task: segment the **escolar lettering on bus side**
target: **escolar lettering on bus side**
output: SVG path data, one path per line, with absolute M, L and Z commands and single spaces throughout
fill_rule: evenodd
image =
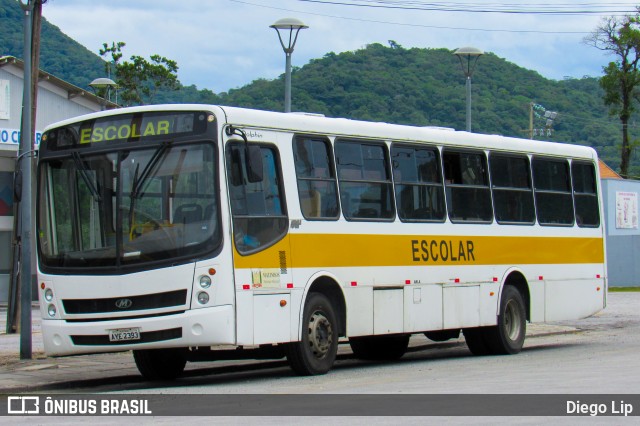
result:
M 411 243 L 412 258 L 414 262 L 475 262 L 474 248 L 474 244 L 472 240 L 458 241 L 457 244 L 451 240 L 412 240 Z

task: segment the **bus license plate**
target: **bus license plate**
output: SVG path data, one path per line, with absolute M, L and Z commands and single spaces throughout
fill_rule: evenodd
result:
M 113 329 L 109 330 L 109 338 L 110 342 L 126 341 L 135 340 L 140 340 L 140 328 L 127 328 L 125 329 Z

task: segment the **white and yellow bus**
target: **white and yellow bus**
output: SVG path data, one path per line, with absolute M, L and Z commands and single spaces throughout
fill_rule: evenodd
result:
M 593 148 L 423 127 L 415 127 L 205 105 L 171 105 L 129 108 L 92 114 L 52 125 L 44 133 L 39 151 L 37 213 L 39 295 L 45 351 L 52 356 L 131 350 L 141 374 L 148 379 L 165 379 L 180 376 L 188 361 L 286 356 L 295 372 L 304 375 L 324 374 L 333 366 L 339 342 L 348 340 L 356 358 L 393 359 L 405 354 L 411 334 L 423 333 L 436 342 L 459 336 L 461 330 L 472 354 L 516 354 L 523 346 L 527 322 L 543 322 L 587 317 L 606 305 L 606 268 L 597 156 Z

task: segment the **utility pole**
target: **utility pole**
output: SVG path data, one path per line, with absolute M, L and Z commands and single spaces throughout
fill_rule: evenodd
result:
M 19 210 L 21 218 L 21 230 L 20 281 L 20 359 L 32 359 L 32 344 L 31 301 L 32 297 L 31 240 L 32 219 L 31 212 L 31 154 L 33 150 L 32 121 L 32 69 L 31 65 L 32 57 L 32 22 L 34 5 L 31 0 L 21 0 L 20 4 L 24 13 L 24 43 L 23 48 L 24 68 L 23 79 L 24 83 L 23 90 L 22 125 L 20 137 L 19 153 L 16 168 L 21 171 L 17 174 L 22 181 L 18 183 L 21 187 Z
M 528 131 L 530 139 L 533 139 L 539 132 L 541 136 L 551 136 L 553 129 L 554 121 L 558 116 L 557 112 L 548 110 L 543 106 L 534 102 L 529 102 L 529 127 Z M 538 129 L 534 127 L 534 118 L 544 119 L 545 121 L 544 127 Z
M 33 227 L 31 211 L 32 191 L 32 159 L 34 155 L 34 142 L 33 138 L 36 118 L 37 92 L 39 73 L 39 62 L 42 4 L 48 0 L 19 0 L 24 14 L 23 25 L 23 99 L 19 151 L 16 163 L 16 178 L 14 184 L 14 225 L 12 255 L 12 266 L 6 328 L 6 333 L 15 333 L 19 328 L 20 334 L 20 359 L 32 359 L 32 311 L 31 304 L 33 297 L 32 290 L 33 286 L 32 245 L 32 231 Z
M 32 0 L 33 4 L 32 21 L 32 26 L 31 35 L 32 33 L 31 66 L 32 70 L 31 75 L 31 83 L 32 91 L 31 95 L 32 129 L 36 129 L 36 115 L 37 105 L 39 74 L 40 43 L 41 39 L 42 4 L 46 2 L 46 0 Z
M 533 125 L 534 121 L 533 116 L 534 118 L 534 102 L 529 103 L 529 139 L 533 139 L 534 131 L 534 127 Z

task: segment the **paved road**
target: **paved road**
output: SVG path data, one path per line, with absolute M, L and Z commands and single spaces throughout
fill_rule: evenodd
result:
M 640 293 L 615 293 L 610 295 L 608 309 L 588 319 L 564 322 L 548 327 L 534 327 L 521 354 L 514 356 L 473 357 L 463 341 L 432 344 L 420 336 L 414 336 L 413 343 L 416 347 L 399 361 L 391 363 L 364 362 L 344 356 L 330 373 L 324 376 L 300 378 L 289 374 L 286 366 L 249 372 L 230 372 L 189 378 L 170 387 L 155 389 L 165 393 L 287 393 L 291 394 L 306 393 L 449 393 L 453 394 L 482 393 L 638 393 L 640 386 Z M 142 388 L 134 392 L 147 392 Z
M 352 358 L 347 344 L 341 347 L 339 358 L 333 370 L 325 376 L 300 378 L 293 375 L 284 361 L 244 361 L 189 364 L 186 376 L 168 386 L 163 386 L 143 381 L 139 376 L 129 353 L 106 354 L 61 358 L 47 358 L 40 352 L 42 347 L 38 319 L 34 315 L 34 340 L 35 360 L 18 361 L 18 335 L 0 335 L 0 393 L 38 391 L 71 392 L 208 393 L 232 394 L 255 393 L 265 394 L 276 393 L 428 393 L 638 393 L 640 378 L 640 293 L 611 293 L 608 308 L 592 318 L 549 325 L 530 326 L 524 350 L 517 356 L 472 357 L 462 340 L 435 344 L 420 336 L 413 336 L 410 351 L 400 361 L 389 363 L 364 362 Z

